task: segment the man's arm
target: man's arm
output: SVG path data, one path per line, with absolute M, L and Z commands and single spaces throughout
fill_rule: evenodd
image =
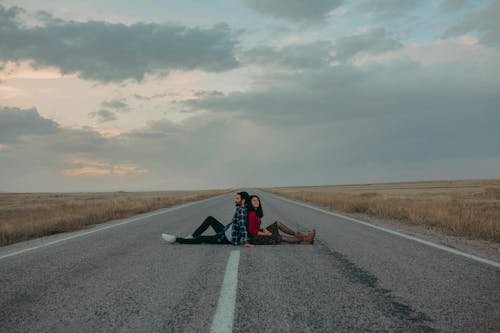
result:
M 239 226 L 239 230 L 245 247 L 256 247 L 252 244 L 250 244 L 250 238 L 247 227 L 247 213 L 246 209 L 242 208 L 238 209 L 237 223 Z

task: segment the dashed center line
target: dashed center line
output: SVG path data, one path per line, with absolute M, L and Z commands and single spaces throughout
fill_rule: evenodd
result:
M 232 332 L 236 299 L 237 291 L 238 271 L 240 255 L 240 250 L 235 250 L 230 253 L 227 265 L 216 310 L 211 327 L 211 333 L 228 333 Z

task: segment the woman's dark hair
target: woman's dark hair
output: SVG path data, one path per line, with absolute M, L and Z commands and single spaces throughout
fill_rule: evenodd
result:
M 251 195 L 246 205 L 247 205 L 247 210 L 248 212 L 252 211 L 256 212 L 257 216 L 259 216 L 259 218 L 262 218 L 264 216 L 262 207 L 262 203 L 260 199 L 257 195 Z M 254 197 L 256 197 L 259 201 L 260 204 L 258 208 L 256 210 L 253 206 L 251 202 Z

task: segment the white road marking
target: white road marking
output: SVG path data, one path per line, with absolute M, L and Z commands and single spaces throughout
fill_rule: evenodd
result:
M 237 292 L 238 270 L 240 255 L 240 251 L 234 249 L 230 254 L 226 268 L 224 279 L 222 285 L 217 307 L 213 320 L 211 328 L 211 333 L 228 333 L 232 332 L 236 299 Z
M 307 204 L 272 194 L 270 194 L 277 198 L 291 203 L 305 207 L 331 215 L 345 219 L 379 230 L 402 237 L 411 240 L 436 248 L 442 250 L 474 260 L 478 262 L 484 263 L 492 266 L 500 269 L 500 263 L 495 261 L 483 258 L 470 254 L 445 246 L 402 233 L 389 229 L 358 220 L 354 218 L 346 216 L 323 209 Z
M 121 222 L 115 223 L 110 225 L 98 227 L 93 228 L 92 230 L 79 232 L 77 234 L 59 239 L 45 243 L 35 246 L 12 252 L 4 255 L 0 255 L 0 260 L 17 255 L 35 250 L 53 245 L 59 243 L 72 239 L 81 237 L 98 232 L 120 226 L 128 224 L 139 220 L 166 213 L 200 203 L 216 198 L 217 196 L 197 201 L 188 203 L 164 209 L 148 214 L 136 217 L 129 218 Z

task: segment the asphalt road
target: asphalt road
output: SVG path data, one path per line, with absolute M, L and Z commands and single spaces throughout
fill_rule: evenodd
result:
M 0 332 L 208 332 L 214 327 L 215 313 L 223 314 L 216 321 L 228 321 L 234 332 L 500 332 L 500 268 L 314 210 L 303 207 L 267 194 L 261 194 L 264 211 L 264 226 L 278 219 L 301 231 L 317 228 L 317 240 L 314 245 L 293 245 L 261 246 L 251 249 L 229 245 L 173 245 L 163 242 L 159 236 L 163 232 L 187 235 L 209 214 L 224 222 L 229 221 L 234 210 L 232 193 L 187 206 L 109 223 L 86 231 L 60 235 L 0 248 Z M 231 289 L 229 269 L 234 269 L 235 289 L 233 304 L 226 289 Z M 237 253 L 238 267 L 231 264 L 227 259 Z

